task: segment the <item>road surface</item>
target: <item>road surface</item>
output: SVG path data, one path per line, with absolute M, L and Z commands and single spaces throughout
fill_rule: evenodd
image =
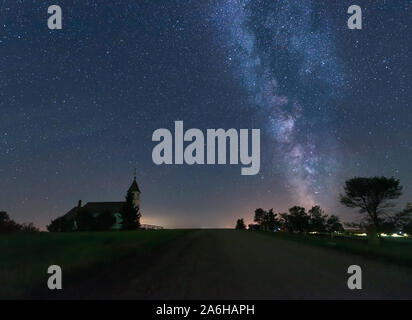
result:
M 280 239 L 256 233 L 231 230 L 195 230 L 173 241 L 166 246 L 154 250 L 144 256 L 132 257 L 118 263 L 115 267 L 105 268 L 89 277 L 86 281 L 66 285 L 59 297 L 65 298 L 96 299 L 102 298 L 109 299 L 349 299 L 412 298 L 412 268 L 405 267 L 339 251 Z M 362 267 L 363 290 L 349 290 L 347 286 L 347 270 L 350 265 L 358 265 Z

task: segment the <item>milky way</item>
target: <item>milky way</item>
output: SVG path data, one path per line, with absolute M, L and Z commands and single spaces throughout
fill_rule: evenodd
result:
M 295 190 L 299 202 L 306 205 L 315 204 L 317 195 L 326 187 L 327 178 L 338 165 L 335 155 L 325 157 L 318 144 L 327 144 L 329 151 L 334 150 L 333 136 L 325 137 L 322 128 L 328 120 L 328 114 L 334 111 L 333 103 L 335 98 L 343 92 L 344 76 L 334 51 L 333 39 L 327 19 L 320 8 L 316 8 L 311 1 L 259 1 L 229 0 L 215 10 L 215 19 L 223 41 L 229 42 L 233 57 L 236 61 L 241 78 L 259 112 L 267 114 L 267 128 L 273 138 L 273 145 L 279 155 L 274 161 L 280 158 L 286 169 L 286 175 L 291 189 Z

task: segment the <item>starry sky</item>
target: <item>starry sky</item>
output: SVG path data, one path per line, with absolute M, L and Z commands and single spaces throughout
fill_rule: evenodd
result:
M 0 0 L 0 210 L 5 210 L 18 222 L 33 222 L 41 228 L 76 205 L 78 201 L 122 201 L 132 180 L 135 166 L 142 195 L 142 222 L 172 227 L 232 227 L 239 216 L 250 222 L 255 207 L 274 208 L 275 212 L 283 212 L 293 205 L 309 206 L 319 204 L 330 214 L 337 214 L 345 221 L 353 221 L 357 215 L 340 205 L 338 199 L 345 180 L 354 176 L 384 175 L 399 178 L 405 192 L 398 202 L 400 206 L 412 200 L 412 138 L 411 86 L 412 6 L 410 1 L 350 1 L 270 0 L 150 1 L 136 0 L 106 1 L 76 0 L 70 1 Z M 232 165 L 155 165 L 152 160 L 152 132 L 159 128 L 173 129 L 175 120 L 183 120 L 185 128 L 261 129 L 261 170 L 257 176 L 240 176 L 240 166 Z M 52 4 L 61 5 L 63 13 L 63 30 L 47 29 L 47 7 Z M 349 30 L 347 9 L 353 3 L 362 7 L 363 30 Z

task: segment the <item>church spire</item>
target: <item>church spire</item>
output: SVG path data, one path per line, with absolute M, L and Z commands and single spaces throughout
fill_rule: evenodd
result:
M 129 189 L 129 192 L 136 192 L 140 193 L 140 190 L 137 184 L 136 178 L 137 180 L 136 167 L 134 170 L 134 176 L 133 181 Z
M 134 178 L 132 183 L 128 191 L 128 193 L 132 193 L 133 197 L 133 203 L 136 208 L 139 208 L 140 206 L 140 194 L 141 192 L 137 183 L 136 178 L 136 168 L 134 168 Z

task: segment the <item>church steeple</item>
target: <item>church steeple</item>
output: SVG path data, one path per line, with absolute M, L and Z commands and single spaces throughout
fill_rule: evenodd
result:
M 136 179 L 136 168 L 134 171 L 134 178 L 132 183 L 128 191 L 129 192 L 131 192 L 133 196 L 134 203 L 136 207 L 140 207 L 140 194 L 141 192 L 138 186 Z

